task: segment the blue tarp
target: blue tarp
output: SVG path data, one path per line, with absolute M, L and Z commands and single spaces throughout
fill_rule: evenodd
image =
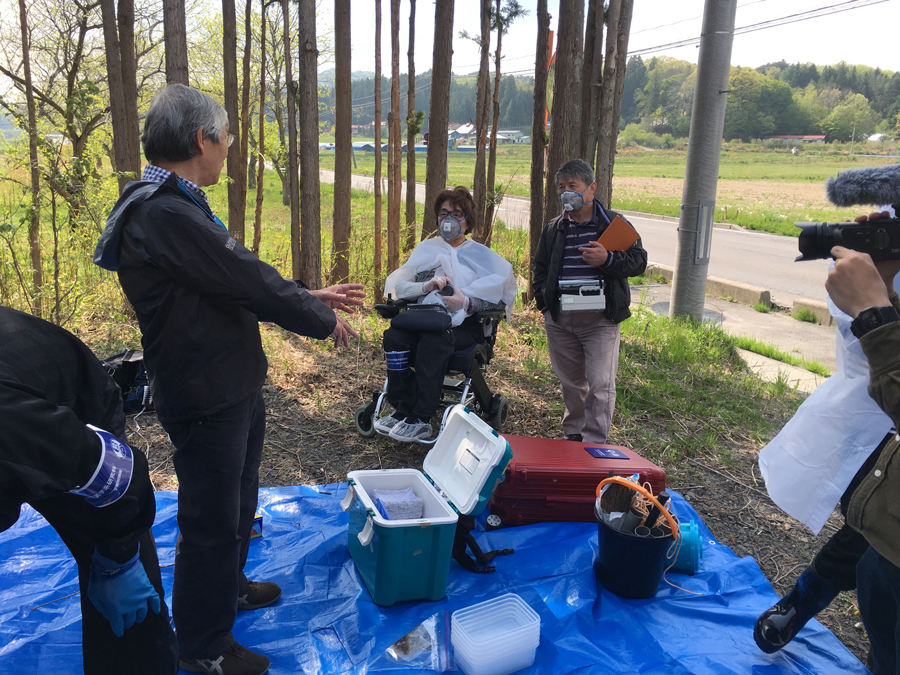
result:
M 495 574 L 472 574 L 452 562 L 447 597 L 439 602 L 402 603 L 386 609 L 373 604 L 347 552 L 348 517 L 338 505 L 348 489 L 345 484 L 261 490 L 260 511 L 264 516 L 264 537 L 253 540 L 246 571 L 251 578 L 278 581 L 285 593 L 274 607 L 239 614 L 234 631 L 239 642 L 270 657 L 272 674 L 373 672 L 372 663 L 393 643 L 434 613 L 459 609 L 510 592 L 518 593 L 541 616 L 541 637 L 535 664 L 524 673 L 637 673 L 675 675 L 869 673 L 832 633 L 813 620 L 786 649 L 774 655 L 761 654 L 752 639 L 755 618 L 778 598 L 752 558 L 741 558 L 715 541 L 692 508 L 672 491 L 677 516 L 698 522 L 704 547 L 700 571 L 692 577 L 669 572 L 668 579 L 697 596 L 663 583 L 652 600 L 623 600 L 598 586 L 592 564 L 597 560 L 597 527 L 588 523 L 549 523 L 475 533 L 483 549 L 514 548 L 515 554 L 497 559 Z M 32 510 L 24 506 L 18 523 L 0 537 L 0 674 L 41 673 L 81 673 L 79 596 L 74 562 L 53 530 Z M 157 493 L 158 513 L 154 529 L 166 591 L 171 592 L 176 526 L 175 493 Z

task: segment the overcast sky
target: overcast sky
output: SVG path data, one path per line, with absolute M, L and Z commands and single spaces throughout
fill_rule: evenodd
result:
M 900 24 L 900 1 L 852 0 L 739 0 L 736 18 L 736 29 L 821 8 L 851 9 L 826 16 L 799 20 L 791 24 L 735 35 L 731 65 L 753 67 L 783 59 L 790 63 L 810 61 L 820 66 L 843 61 L 900 72 L 900 52 L 892 36 Z M 685 39 L 700 38 L 704 0 L 636 0 L 628 53 L 656 47 Z M 519 0 L 530 13 L 515 23 L 503 40 L 503 73 L 533 74 L 536 36 L 535 0 Z M 453 72 L 460 75 L 478 70 L 479 58 L 477 45 L 458 37 L 459 31 L 479 33 L 478 10 L 480 0 L 455 0 Z M 374 71 L 374 0 L 352 0 L 352 70 Z M 418 0 L 416 20 L 416 70 L 422 72 L 431 68 L 434 27 L 434 0 Z M 382 71 L 390 76 L 390 0 L 382 0 Z M 400 38 L 401 72 L 406 72 L 409 13 L 409 0 L 401 0 Z M 692 45 L 644 54 L 645 61 L 655 55 L 666 55 L 696 63 L 698 47 Z M 331 0 L 323 0 L 319 24 L 330 27 L 333 23 Z M 559 0 L 548 0 L 552 30 L 556 31 Z M 884 37 L 877 37 L 878 26 L 890 27 Z

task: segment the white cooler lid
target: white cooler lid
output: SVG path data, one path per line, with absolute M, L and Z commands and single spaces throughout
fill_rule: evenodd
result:
M 496 431 L 480 418 L 461 405 L 454 405 L 449 413 L 444 429 L 437 441 L 424 459 L 423 468 L 425 474 L 441 491 L 461 514 L 469 514 L 475 507 L 490 475 L 505 455 L 507 443 Z

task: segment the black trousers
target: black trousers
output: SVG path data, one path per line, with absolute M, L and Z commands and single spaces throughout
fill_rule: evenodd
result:
M 812 571 L 838 591 L 854 590 L 857 586 L 857 565 L 870 546 L 864 537 L 846 523 L 827 541 L 816 555 L 811 565 Z M 852 496 L 858 486 L 865 477 L 875 466 L 883 448 L 894 435 L 889 433 L 880 443 L 856 474 L 842 496 L 840 502 L 841 513 L 845 516 Z
M 895 675 L 900 672 L 900 589 L 900 569 L 878 553 L 874 548 L 869 548 L 860 561 L 858 569 L 859 578 L 858 595 L 860 614 L 869 637 L 873 659 L 873 674 L 878 675 Z
M 89 505 L 79 496 L 66 494 L 56 497 L 30 503 L 57 532 L 77 562 L 82 615 L 83 663 L 85 675 L 174 675 L 178 670 L 178 656 L 175 636 L 169 621 L 169 615 L 161 580 L 156 547 L 151 531 L 146 531 L 140 539 L 140 559 L 148 578 L 161 597 L 161 609 L 159 614 L 148 613 L 144 621 L 127 629 L 122 637 L 115 637 L 108 622 L 89 599 L 88 590 L 92 556 L 96 544 L 89 521 L 97 515 L 97 509 Z
M 265 429 L 265 408 L 261 389 L 238 404 L 217 414 L 188 422 L 162 423 L 176 449 L 173 460 L 179 484 L 177 521 L 179 529 L 176 551 L 172 605 L 180 656 L 184 659 L 217 658 L 236 641 L 231 632 L 236 617 L 238 596 L 245 590 L 248 580 L 242 571 L 247 559 L 251 529 L 258 502 L 259 472 Z
M 385 351 L 411 351 L 409 362 L 411 367 L 403 371 L 388 370 L 387 400 L 402 418 L 412 416 L 422 420 L 429 420 L 437 410 L 441 400 L 443 380 L 451 357 L 455 352 L 484 341 L 483 329 L 481 323 L 470 317 L 459 326 L 443 332 L 423 332 L 409 331 L 390 327 L 383 334 L 383 344 Z

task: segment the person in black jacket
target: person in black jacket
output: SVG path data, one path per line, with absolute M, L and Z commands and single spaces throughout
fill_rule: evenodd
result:
M 18 520 L 22 503 L 28 503 L 52 525 L 77 561 L 82 617 L 83 663 L 85 675 L 173 675 L 177 670 L 177 649 L 164 598 L 155 543 L 150 529 L 155 516 L 155 500 L 144 454 L 125 445 L 125 422 L 120 391 L 94 355 L 80 340 L 66 330 L 30 315 L 0 305 L 0 532 L 9 528 Z
M 560 381 L 566 409 L 563 419 L 563 430 L 569 440 L 605 444 L 615 404 L 615 389 L 620 335 L 619 324 L 630 316 L 630 291 L 627 278 L 644 273 L 647 263 L 647 253 L 642 247 L 640 238 L 625 251 L 609 251 L 596 241 L 618 214 L 603 207 L 594 197 L 596 186 L 593 170 L 585 161 L 577 159 L 564 164 L 557 172 L 555 177 L 563 213 L 544 227 L 533 264 L 533 286 L 537 307 L 544 315 L 551 364 Z M 579 294 L 579 286 L 596 287 L 598 282 L 602 285 L 603 309 L 562 309 L 561 296 L 568 293 Z
M 323 339 L 332 334 L 339 344 L 358 334 L 333 310 L 361 304 L 361 285 L 346 284 L 313 291 L 282 276 L 233 239 L 211 209 L 202 188 L 217 183 L 232 137 L 227 131 L 227 114 L 215 100 L 190 87 L 172 84 L 157 93 L 146 115 L 142 144 L 149 163 L 140 180 L 128 184 L 110 214 L 93 259 L 101 267 L 117 271 L 122 288 L 134 308 L 141 330 L 145 362 L 158 417 L 176 449 L 173 460 L 179 483 L 178 512 L 179 535 L 175 566 L 173 612 L 183 670 L 228 675 L 258 675 L 268 670 L 269 659 L 239 646 L 231 632 L 237 611 L 262 608 L 277 602 L 282 590 L 273 582 L 250 582 L 243 573 L 258 498 L 259 468 L 266 425 L 262 386 L 268 371 L 257 322 L 273 322 L 297 334 Z

